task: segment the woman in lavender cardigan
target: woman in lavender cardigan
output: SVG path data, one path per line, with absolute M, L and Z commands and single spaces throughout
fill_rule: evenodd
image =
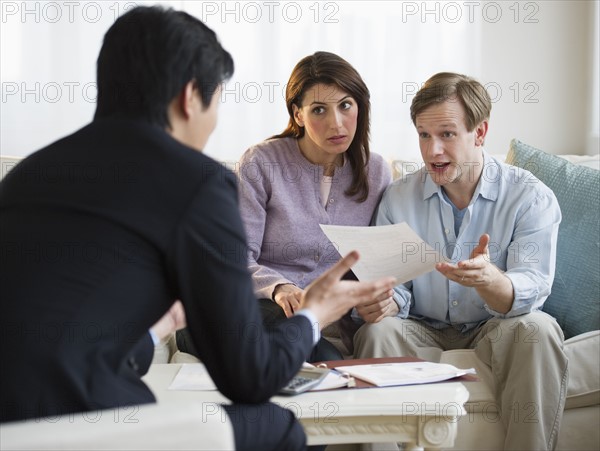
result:
M 247 232 L 249 267 L 266 324 L 273 323 L 293 314 L 299 308 L 302 290 L 341 257 L 337 250 L 320 229 L 319 224 L 367 226 L 384 190 L 391 181 L 390 169 L 381 156 L 370 152 L 369 143 L 370 108 L 369 91 L 358 72 L 345 60 L 332 53 L 318 52 L 300 60 L 293 70 L 286 88 L 286 100 L 289 117 L 288 126 L 282 133 L 250 148 L 242 156 L 238 170 L 241 215 Z M 308 361 L 342 359 L 340 352 L 322 337 Z M 389 296 L 357 309 L 360 315 L 374 320 L 392 301 Z

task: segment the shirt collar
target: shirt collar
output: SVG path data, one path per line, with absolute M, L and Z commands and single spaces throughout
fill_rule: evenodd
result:
M 501 168 L 497 161 L 493 158 L 484 150 L 483 153 L 484 161 L 484 165 L 482 174 L 476 190 L 474 196 L 481 195 L 482 197 L 495 202 L 498 198 L 500 189 Z

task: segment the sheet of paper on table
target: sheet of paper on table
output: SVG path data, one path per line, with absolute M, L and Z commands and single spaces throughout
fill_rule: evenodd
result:
M 217 389 L 203 363 L 191 363 L 189 364 L 183 364 L 168 388 L 170 390 L 210 391 Z M 318 385 L 310 390 L 327 390 L 347 386 L 349 382 L 348 378 L 335 371 L 330 371 L 324 380 Z M 314 366 L 312 365 L 304 362 L 304 366 Z
M 201 363 L 190 363 L 188 364 L 183 364 L 177 374 L 168 388 L 170 390 L 178 390 L 205 391 L 218 390 L 207 371 L 205 365 Z
M 370 227 L 320 225 L 325 234 L 336 247 L 342 256 L 353 250 L 357 250 L 361 258 L 352 269 L 357 278 L 362 281 L 368 281 L 389 276 L 395 276 L 399 284 L 404 283 L 433 270 L 437 262 L 448 261 L 445 257 L 420 238 L 404 221 L 403 223 L 398 224 Z
M 420 384 L 438 382 L 469 374 L 475 374 L 474 368 L 466 369 L 459 369 L 451 365 L 438 363 L 426 362 L 406 362 L 404 363 L 387 363 L 360 365 L 340 366 L 335 368 L 337 371 L 344 372 L 380 387 L 390 386 Z
M 349 374 L 343 374 L 335 370 L 331 370 L 327 375 L 324 380 L 319 383 L 318 385 L 310 389 L 309 391 L 314 391 L 329 390 L 344 387 L 350 387 L 354 386 L 354 381 Z M 302 367 L 315 367 L 311 363 L 305 362 Z

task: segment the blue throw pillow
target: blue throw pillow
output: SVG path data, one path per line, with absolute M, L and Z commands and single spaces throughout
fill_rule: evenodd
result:
M 558 235 L 556 272 L 551 294 L 545 302 L 543 310 L 556 318 L 568 338 L 592 330 L 600 330 L 600 171 L 590 168 L 573 164 L 562 158 L 549 154 L 516 140 L 512 140 L 506 162 L 528 170 L 555 192 L 563 216 Z

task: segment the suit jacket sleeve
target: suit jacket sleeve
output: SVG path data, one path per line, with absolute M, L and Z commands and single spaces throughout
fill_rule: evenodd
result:
M 312 328 L 308 319 L 302 316 L 292 317 L 273 330 L 265 331 L 247 267 L 247 246 L 238 207 L 236 182 L 233 173 L 222 168 L 202 181 L 186 213 L 177 226 L 173 240 L 172 251 L 167 262 L 172 280 L 185 307 L 188 327 L 199 356 L 220 391 L 234 402 L 264 402 L 288 382 L 308 356 L 312 348 Z
M 142 337 L 135 345 L 130 352 L 128 357 L 126 360 L 128 365 L 136 371 L 140 376 L 144 376 L 148 371 L 154 355 L 154 343 L 149 333 L 145 333 Z

